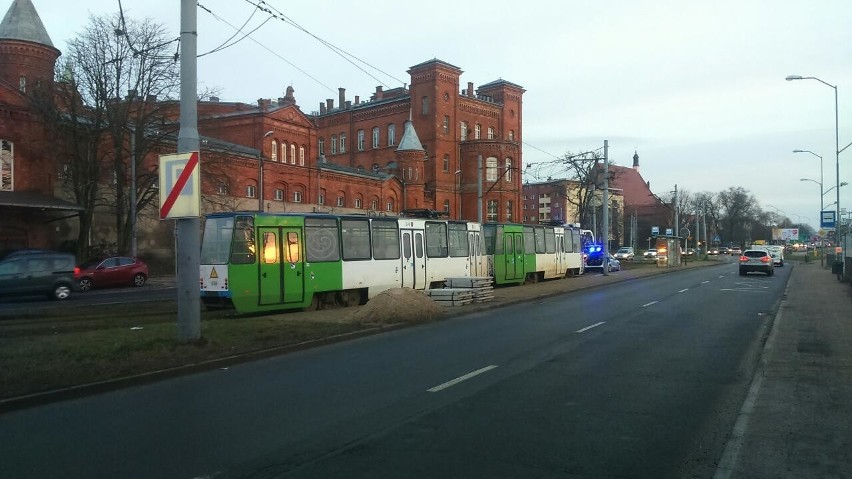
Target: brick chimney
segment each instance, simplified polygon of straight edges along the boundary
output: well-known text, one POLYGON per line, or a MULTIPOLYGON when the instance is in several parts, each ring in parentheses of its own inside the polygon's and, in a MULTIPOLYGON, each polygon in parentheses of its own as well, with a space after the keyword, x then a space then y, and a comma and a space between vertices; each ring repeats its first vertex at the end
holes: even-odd
POLYGON ((326 112, 326 105, 322 102, 319 103, 319 108, 320 114, 325 114, 326 112))
POLYGON ((473 82, 468 82, 467 85, 468 85, 467 90, 467 95, 470 97, 474 97, 473 82))
POLYGON ((338 88, 339 92, 339 104, 342 109, 346 105, 345 96, 345 88, 340 87, 338 88))
POLYGON ((374 96, 375 100, 382 100, 383 98, 383 87, 381 86, 377 86, 375 92, 374 96))
POLYGON ((334 99, 326 99, 326 103, 327 109, 329 113, 334 110, 334 99))

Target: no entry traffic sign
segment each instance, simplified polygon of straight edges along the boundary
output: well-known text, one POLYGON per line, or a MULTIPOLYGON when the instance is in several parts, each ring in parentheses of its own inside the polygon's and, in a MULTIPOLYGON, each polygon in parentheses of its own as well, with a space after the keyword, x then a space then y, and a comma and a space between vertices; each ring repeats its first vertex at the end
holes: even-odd
POLYGON ((195 152, 171 155, 161 155, 159 166, 160 212, 160 219, 170 219, 196 217, 200 217, 200 179, 199 152, 195 152))

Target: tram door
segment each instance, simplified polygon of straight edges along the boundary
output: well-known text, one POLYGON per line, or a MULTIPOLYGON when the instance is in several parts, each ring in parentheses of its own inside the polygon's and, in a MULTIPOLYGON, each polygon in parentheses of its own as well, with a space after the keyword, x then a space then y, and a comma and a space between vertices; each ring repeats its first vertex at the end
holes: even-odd
POLYGON ((294 228, 270 227, 259 227, 261 247, 259 258, 259 305, 300 302, 304 301, 304 263, 301 257, 302 253, 302 234, 300 229, 294 228))
POLYGON ((507 232, 503 234, 504 248, 504 256, 506 263, 506 280, 519 279, 524 279, 524 267, 525 249, 524 246, 523 233, 517 232, 507 232))
POLYGON ((401 286, 414 289, 426 289, 426 260, 424 252, 424 230, 400 229, 401 241, 401 247, 402 265, 401 278, 402 276, 401 286))
POLYGON ((480 249, 480 232, 476 231, 468 231, 469 241, 469 253, 470 275, 475 277, 482 276, 486 276, 486 274, 482 260, 482 253, 480 249))

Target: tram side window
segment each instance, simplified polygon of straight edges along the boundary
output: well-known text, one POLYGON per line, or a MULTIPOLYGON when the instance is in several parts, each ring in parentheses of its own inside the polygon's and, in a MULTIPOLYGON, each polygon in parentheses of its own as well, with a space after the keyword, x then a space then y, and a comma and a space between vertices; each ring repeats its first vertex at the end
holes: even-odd
POLYGON ((450 223, 448 231, 449 249, 449 255, 452 257, 467 257, 470 253, 470 248, 468 234, 466 230, 466 224, 460 224, 450 223))
POLYGON ((448 257, 447 228, 446 223, 426 222, 425 226, 426 246, 426 252, 428 258, 448 257))
POLYGON ((398 224, 396 220, 379 220, 373 219, 372 226, 373 259, 400 259, 400 244, 398 228, 398 224))
POLYGON ((555 232, 553 228, 545 228, 544 232, 545 248, 545 253, 556 253, 556 241, 555 232))
MULTIPOLYGON (((502 253, 502 242, 497 242, 496 239, 498 232, 497 226, 487 225, 483 227, 483 236, 485 255, 492 255, 502 253)), ((502 229, 501 227, 498 234, 502 235, 502 229)))
POLYGON ((205 220, 201 251, 201 264, 224 264, 228 263, 233 235, 233 217, 225 217, 221 218, 208 218, 205 220))
POLYGON ((535 253, 546 253, 545 243, 545 239, 544 228, 540 227, 535 227, 535 253))
POLYGON ((568 252, 575 252, 579 253, 582 249, 580 232, 577 230, 572 230, 571 235, 572 241, 571 250, 568 252))
POLYGON ((306 257, 306 262, 335 262, 340 260, 340 250, 338 226, 337 220, 330 218, 305 218, 305 235, 306 257))
POLYGON ((369 219, 345 219, 341 221, 341 232, 343 256, 343 260, 367 260, 371 258, 369 219))
POLYGON ((523 229, 524 240, 525 254, 536 254, 536 236, 534 228, 525 226, 523 229))
POLYGON ((249 264, 255 262, 256 250, 254 235, 253 217, 247 216, 238 216, 235 220, 231 258, 231 263, 236 264, 249 264))

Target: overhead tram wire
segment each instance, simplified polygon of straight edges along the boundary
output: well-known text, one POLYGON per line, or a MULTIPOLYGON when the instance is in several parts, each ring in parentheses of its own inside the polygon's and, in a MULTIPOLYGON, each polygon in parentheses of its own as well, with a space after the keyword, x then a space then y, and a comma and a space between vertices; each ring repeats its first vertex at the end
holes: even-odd
MULTIPOLYGON (((138 57, 150 51, 159 49, 159 48, 170 44, 176 42, 179 44, 180 38, 179 37, 139 50, 134 46, 128 33, 121 0, 118 0, 119 12, 120 29, 116 29, 115 32, 116 36, 123 36, 126 40, 128 46, 132 52, 134 57, 138 57)), ((172 57, 153 57, 156 58, 172 58, 177 61, 178 56, 177 53, 172 57)), ((117 61, 117 59, 110 62, 111 63, 117 61)))
POLYGON ((350 58, 354 59, 393 80, 401 84, 407 83, 352 54, 321 38, 306 29, 288 17, 279 10, 263 0, 248 0, 245 1, 259 10, 309 35, 330 49, 346 61, 364 73, 384 86, 390 88, 386 83, 369 72, 351 60, 350 58))
MULTIPOLYGON (((332 92, 336 92, 336 90, 327 85, 304 70, 300 68, 273 50, 249 35, 246 37, 267 51, 317 83, 332 92)), ((203 5, 199 2, 196 4, 202 9, 219 21, 226 24, 236 31, 239 31, 239 29, 224 19, 217 15, 211 10, 203 5)))
POLYGON ((230 37, 215 48, 207 52, 197 55, 198 58, 223 50, 240 42, 266 24, 271 18, 268 18, 259 25, 250 31, 234 42, 230 42, 239 34, 242 33, 243 28, 245 28, 254 16, 257 10, 254 10, 240 28, 230 37))

